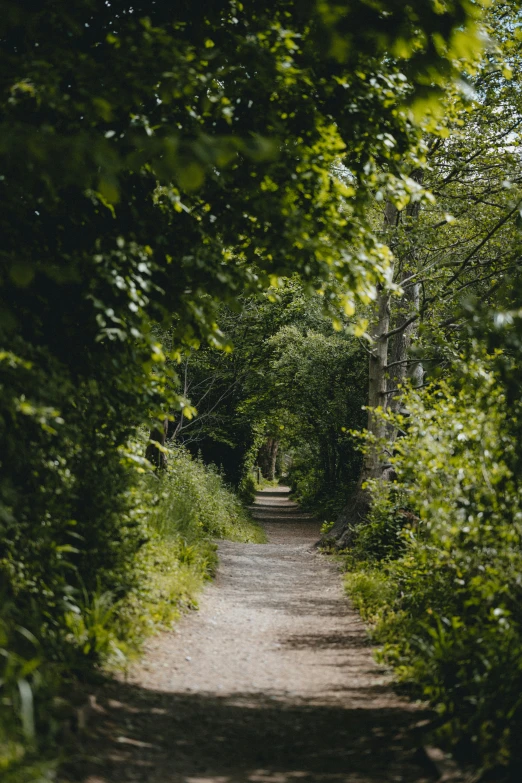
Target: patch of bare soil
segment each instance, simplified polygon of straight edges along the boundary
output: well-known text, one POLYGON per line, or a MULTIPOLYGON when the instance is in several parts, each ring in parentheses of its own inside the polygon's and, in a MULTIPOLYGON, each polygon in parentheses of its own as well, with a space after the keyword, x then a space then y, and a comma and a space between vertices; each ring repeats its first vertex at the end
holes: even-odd
POLYGON ((295 783, 404 781, 419 783, 433 779, 415 746, 413 726, 424 716, 415 706, 399 699, 391 688, 387 674, 374 663, 363 624, 346 601, 337 569, 313 547, 319 535, 319 523, 291 502, 284 487, 259 493, 253 512, 267 530, 269 544, 221 543, 219 575, 202 597, 200 611, 185 617, 174 631, 154 638, 126 682, 110 682, 101 689, 84 749, 88 759, 76 768, 75 779, 87 783, 295 783))

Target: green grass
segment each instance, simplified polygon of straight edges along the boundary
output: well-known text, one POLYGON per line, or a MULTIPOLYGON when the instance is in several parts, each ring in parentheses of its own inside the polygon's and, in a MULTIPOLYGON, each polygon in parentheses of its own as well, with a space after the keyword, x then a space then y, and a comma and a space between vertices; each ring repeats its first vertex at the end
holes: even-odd
POLYGON ((144 539, 129 576, 130 591, 122 598, 102 588, 77 597, 78 610, 71 609, 64 617, 66 625, 62 648, 76 651, 71 665, 66 658, 58 664, 46 654, 39 641, 17 627, 11 627, 0 617, 0 728, 0 778, 7 783, 39 783, 54 779, 53 772, 57 763, 60 725, 72 709, 71 698, 99 676, 100 668, 107 673, 127 667, 129 661, 137 657, 144 640, 153 633, 170 628, 184 612, 197 608, 198 597, 204 585, 214 575, 217 565, 217 541, 224 538, 240 542, 263 543, 266 539, 262 528, 252 520, 234 492, 225 484, 217 469, 205 465, 178 447, 170 450, 168 469, 160 474, 144 473, 134 491, 134 515, 130 521, 144 539), (21 697, 29 688, 19 687, 20 682, 30 682, 30 699, 21 697))
POLYGON ((134 655, 144 638, 157 631, 171 626, 183 612, 197 607, 197 598, 204 584, 214 575, 217 565, 217 540, 224 539, 247 543, 263 543, 267 540, 264 531, 250 516, 234 492, 227 487, 215 466, 206 466, 179 447, 170 449, 168 469, 163 473, 144 476, 141 491, 150 539, 143 549, 139 561, 140 577, 137 589, 130 594, 121 610, 123 644, 118 645, 126 657, 134 655))
POLYGON ((383 613, 395 596, 396 586, 385 573, 375 568, 367 567, 347 572, 344 577, 344 583, 345 589, 355 607, 363 619, 371 623, 375 623, 382 617, 383 613))

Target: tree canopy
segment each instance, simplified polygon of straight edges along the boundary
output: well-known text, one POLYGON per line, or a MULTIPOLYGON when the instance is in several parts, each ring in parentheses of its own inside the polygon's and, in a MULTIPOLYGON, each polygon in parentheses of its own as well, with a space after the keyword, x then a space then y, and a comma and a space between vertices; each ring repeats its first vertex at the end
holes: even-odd
MULTIPOLYGON (((42 661, 70 675, 97 666, 105 648, 86 641, 103 600, 123 637, 133 622, 129 607, 142 587, 139 557, 156 533, 150 509, 173 507, 186 490, 197 506, 196 474, 209 505, 213 494, 246 534, 253 535, 215 471, 203 467, 196 454, 223 466, 225 476, 247 494, 249 472, 268 437, 288 455, 295 492, 333 517, 362 477, 379 480, 406 443, 404 492, 425 456, 404 419, 452 416, 435 395, 452 396, 451 377, 466 358, 470 386, 481 372, 492 372, 503 428, 512 426, 499 398, 515 400, 517 391, 520 176, 520 28, 517 3, 498 3, 486 11, 480 1, 362 0, 190 1, 5 0, 0 21, 0 224, 2 235, 0 278, 0 589, 6 600, 0 612, 0 639, 11 686, 6 702, 15 717, 15 737, 27 736, 29 695, 52 676, 37 675, 42 661), (162 422, 178 467, 156 493, 149 486, 162 480, 145 456, 148 433, 162 422), (358 454, 351 431, 362 430, 369 401, 372 466, 358 454), (446 378, 419 401, 420 387, 446 378), (417 389, 410 397, 402 388, 410 374, 417 389), (497 357, 493 371, 483 345, 497 357)), ((186 529, 217 533, 207 506, 201 525, 192 515, 186 529)), ((191 559, 189 537, 180 522, 176 557, 191 559)), ((385 500, 374 507, 390 521, 385 500)), ((210 542, 202 557, 211 571, 210 542)), ((487 420, 483 394, 477 406, 487 420)))

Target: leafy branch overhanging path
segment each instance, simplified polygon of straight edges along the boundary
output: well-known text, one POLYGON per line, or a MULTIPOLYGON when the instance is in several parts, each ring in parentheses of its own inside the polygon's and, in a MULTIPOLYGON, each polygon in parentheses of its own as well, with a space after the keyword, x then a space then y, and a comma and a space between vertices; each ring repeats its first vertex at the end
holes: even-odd
POLYGON ((320 524, 290 501, 285 487, 259 492, 253 513, 266 528, 269 544, 221 543, 219 575, 203 596, 200 611, 184 618, 174 631, 155 638, 126 682, 114 682, 102 688, 97 701, 97 715, 85 750, 98 759, 83 765, 79 779, 86 783, 247 783, 333 782, 366 783, 397 781, 421 783, 433 779, 416 752, 413 727, 422 717, 419 710, 398 698, 391 689, 386 675, 373 661, 363 625, 343 595, 340 578, 334 566, 314 548, 320 524))

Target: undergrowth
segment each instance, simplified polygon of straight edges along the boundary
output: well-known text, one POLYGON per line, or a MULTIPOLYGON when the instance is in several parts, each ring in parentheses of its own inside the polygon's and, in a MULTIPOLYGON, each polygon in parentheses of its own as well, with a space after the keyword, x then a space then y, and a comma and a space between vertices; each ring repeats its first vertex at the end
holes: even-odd
POLYGON ((61 624, 50 625, 45 616, 45 595, 24 608, 25 627, 20 626, 15 596, 4 595, 0 616, 0 777, 4 783, 33 783, 54 779, 64 726, 74 726, 76 716, 74 702, 93 686, 101 674, 125 667, 137 655, 145 638, 158 630, 170 627, 185 610, 197 607, 197 596, 205 581, 211 578, 217 565, 216 539, 224 538, 246 542, 264 542, 264 533, 250 518, 236 496, 224 483, 216 468, 193 458, 181 448, 175 447, 170 449, 167 469, 160 474, 145 472, 139 475, 132 492, 129 534, 140 539, 131 570, 127 575, 129 590, 119 592, 103 589, 103 573, 98 574, 98 589, 70 589, 61 624))
POLYGON ((204 582, 213 576, 217 563, 215 539, 226 539, 239 542, 262 543, 266 540, 263 530, 252 520, 238 498, 225 484, 216 467, 192 458, 183 448, 171 448, 168 468, 163 475, 151 474, 144 477, 141 491, 147 502, 147 523, 149 538, 141 557, 139 588, 129 595, 125 608, 133 618, 133 645, 158 627, 163 627, 177 618, 184 609, 197 607, 197 595, 204 582))
POLYGON ((407 400, 410 419, 386 414, 388 420, 397 422, 405 435, 396 441, 393 462, 397 475, 396 482, 368 482, 374 503, 366 521, 353 530, 353 546, 344 556, 346 589, 364 618, 371 623, 373 639, 382 645, 379 658, 393 667, 398 679, 413 692, 429 700, 437 713, 437 739, 452 749, 459 759, 489 774, 494 781, 522 779, 522 753, 519 740, 522 724, 522 526, 519 450, 519 407, 506 405, 506 394, 491 358, 479 358, 459 367, 467 384, 441 382, 422 392, 411 392, 407 400))

